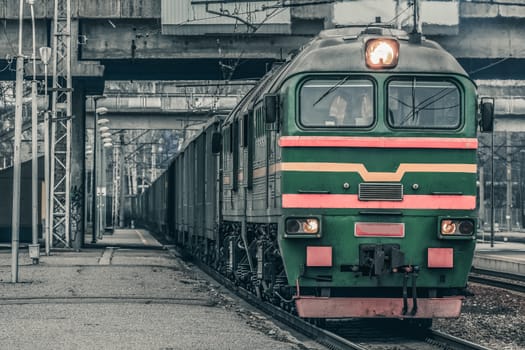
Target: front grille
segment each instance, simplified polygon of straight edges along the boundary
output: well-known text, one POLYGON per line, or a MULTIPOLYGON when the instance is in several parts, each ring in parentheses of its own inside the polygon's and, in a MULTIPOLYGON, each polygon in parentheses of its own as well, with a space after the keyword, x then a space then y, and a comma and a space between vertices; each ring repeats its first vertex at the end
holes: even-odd
POLYGON ((400 183, 359 183, 359 200, 364 201, 401 201, 403 198, 403 185, 400 183))

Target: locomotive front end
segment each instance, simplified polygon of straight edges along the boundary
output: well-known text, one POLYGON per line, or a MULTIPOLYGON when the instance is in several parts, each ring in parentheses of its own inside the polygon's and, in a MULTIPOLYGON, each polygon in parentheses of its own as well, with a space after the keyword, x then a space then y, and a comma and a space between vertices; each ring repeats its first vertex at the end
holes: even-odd
POLYGON ((280 251, 298 314, 310 318, 378 317, 412 318, 458 317, 474 252, 477 222, 476 204, 477 100, 475 87, 455 60, 434 43, 412 42, 410 37, 362 34, 353 37, 329 35, 304 56, 312 68, 318 59, 324 68, 304 70, 290 75, 282 87, 280 114, 281 129, 278 140, 280 159, 276 167, 279 172, 282 213, 278 236, 280 251))

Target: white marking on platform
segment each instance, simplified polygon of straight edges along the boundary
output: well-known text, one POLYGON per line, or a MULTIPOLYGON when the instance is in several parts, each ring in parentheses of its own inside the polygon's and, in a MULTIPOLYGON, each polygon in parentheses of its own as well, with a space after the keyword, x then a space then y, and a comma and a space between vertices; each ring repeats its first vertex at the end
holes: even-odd
POLYGON ((102 256, 99 261, 99 265, 110 265, 113 256, 114 250, 117 248, 113 247, 107 247, 104 251, 102 256))
POLYGON ((144 237, 140 231, 135 230, 135 231, 140 238, 144 245, 145 244, 146 246, 147 242, 147 241, 144 237))

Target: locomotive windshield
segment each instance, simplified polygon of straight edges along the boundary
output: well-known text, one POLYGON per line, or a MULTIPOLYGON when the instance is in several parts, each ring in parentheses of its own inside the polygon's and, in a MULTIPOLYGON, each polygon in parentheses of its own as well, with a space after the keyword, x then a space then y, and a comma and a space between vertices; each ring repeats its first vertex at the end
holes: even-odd
POLYGON ((374 106, 373 83, 368 80, 356 80, 346 77, 342 79, 327 80, 329 79, 317 80, 309 80, 302 86, 300 94, 300 121, 303 126, 312 127, 366 127, 372 125, 374 121, 374 106))
POLYGON ((415 78, 410 81, 403 81, 397 80, 391 81, 388 85, 388 121, 391 126, 397 128, 443 128, 450 129, 457 128, 460 123, 460 94, 457 86, 448 81, 432 81, 418 80, 415 78))

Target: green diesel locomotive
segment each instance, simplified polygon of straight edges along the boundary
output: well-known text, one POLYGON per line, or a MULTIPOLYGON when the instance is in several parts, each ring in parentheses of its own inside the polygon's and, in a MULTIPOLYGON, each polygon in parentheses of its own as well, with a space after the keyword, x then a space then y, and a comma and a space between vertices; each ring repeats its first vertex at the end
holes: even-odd
POLYGON ((475 85, 455 59, 438 45, 416 33, 410 34, 389 28, 369 27, 365 28, 341 28, 324 31, 285 63, 271 70, 228 116, 213 118, 198 135, 187 141, 169 169, 138 204, 145 221, 164 221, 161 229, 199 258, 263 298, 296 311, 300 317, 315 318, 378 317, 427 319, 458 316, 474 252, 477 222, 476 200, 477 150, 477 130, 492 131, 493 103, 485 99, 479 104, 475 85))

